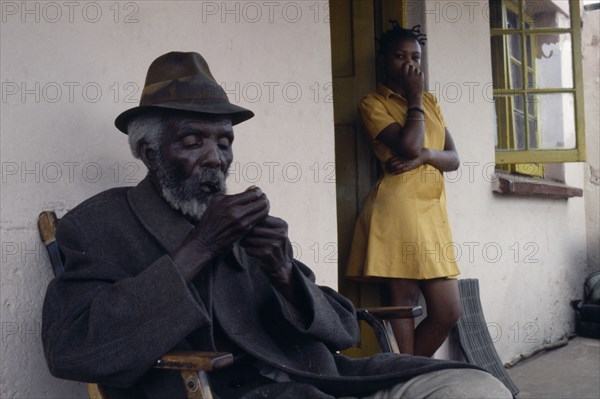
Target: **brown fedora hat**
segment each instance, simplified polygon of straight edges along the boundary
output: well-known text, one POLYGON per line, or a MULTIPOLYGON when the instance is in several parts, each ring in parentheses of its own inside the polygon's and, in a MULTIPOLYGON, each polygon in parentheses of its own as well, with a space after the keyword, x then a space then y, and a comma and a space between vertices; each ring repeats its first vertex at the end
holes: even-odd
POLYGON ((120 114, 115 121, 115 126, 126 135, 128 122, 135 116, 157 109, 167 109, 217 115, 226 115, 230 116, 234 125, 249 119, 255 115, 252 111, 230 103, 226 94, 223 89, 214 79, 205 60, 200 54, 193 52, 170 52, 159 57, 153 61, 148 70, 139 106, 128 110, 120 114))

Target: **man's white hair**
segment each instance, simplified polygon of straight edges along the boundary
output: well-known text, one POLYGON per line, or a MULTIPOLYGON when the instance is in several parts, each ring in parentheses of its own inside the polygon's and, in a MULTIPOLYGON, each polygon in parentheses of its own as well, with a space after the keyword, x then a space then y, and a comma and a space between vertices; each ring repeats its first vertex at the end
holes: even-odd
POLYGON ((142 141, 147 142, 148 148, 160 153, 160 147, 165 127, 167 123, 164 117, 161 113, 152 113, 150 114, 145 114, 135 117, 130 121, 128 123, 127 128, 129 144, 134 157, 138 159, 140 158, 140 145, 142 141))

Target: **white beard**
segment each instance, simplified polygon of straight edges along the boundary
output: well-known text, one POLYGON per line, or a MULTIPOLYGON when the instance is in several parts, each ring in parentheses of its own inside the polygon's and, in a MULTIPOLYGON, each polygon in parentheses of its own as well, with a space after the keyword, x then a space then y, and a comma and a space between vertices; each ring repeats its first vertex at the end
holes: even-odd
POLYGON ((172 191, 166 187, 162 185, 162 193, 163 197, 171 207, 185 215, 191 218, 195 221, 198 222, 203 215, 206 210, 207 206, 208 199, 195 199, 183 200, 177 199, 172 191))
POLYGON ((219 169, 207 168, 202 169, 200 175, 183 180, 171 169, 166 168, 162 159, 158 166, 157 173, 163 197, 170 206, 184 215, 191 218, 197 222, 203 215, 207 208, 208 202, 211 197, 216 194, 224 194, 226 191, 226 174, 219 169), (214 193, 208 193, 198 188, 199 184, 207 181, 218 181, 218 190, 214 193))

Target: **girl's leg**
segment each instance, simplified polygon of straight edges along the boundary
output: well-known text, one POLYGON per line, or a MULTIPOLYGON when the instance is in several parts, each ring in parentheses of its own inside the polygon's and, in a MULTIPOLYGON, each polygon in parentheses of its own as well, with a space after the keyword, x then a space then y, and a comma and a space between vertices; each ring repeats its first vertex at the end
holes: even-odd
POLYGON ((460 300, 457 280, 444 279, 420 280, 420 287, 426 302, 427 310, 427 316, 419 325, 415 332, 415 339, 414 354, 422 356, 431 357, 442 344, 457 321, 460 315, 460 300))
MULTIPOLYGON (((386 284, 388 291, 390 306, 414 306, 418 304, 419 296, 419 281, 407 279, 389 279, 386 284)), ((397 319, 391 320, 391 323, 395 338, 401 353, 406 354, 414 354, 414 318, 407 319, 397 319)))

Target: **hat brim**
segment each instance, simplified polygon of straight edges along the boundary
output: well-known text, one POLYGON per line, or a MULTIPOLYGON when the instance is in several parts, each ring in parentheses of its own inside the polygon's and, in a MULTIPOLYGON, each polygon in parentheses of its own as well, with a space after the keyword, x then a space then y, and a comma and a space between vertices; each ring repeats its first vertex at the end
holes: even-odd
POLYGON ((186 102, 185 103, 173 102, 167 103, 144 106, 138 106, 125 111, 118 116, 115 120, 115 126, 123 133, 127 134, 127 125, 132 118, 158 110, 175 110, 207 115, 221 115, 230 117, 233 125, 246 121, 254 116, 253 112, 245 108, 232 104, 198 104, 186 102))

